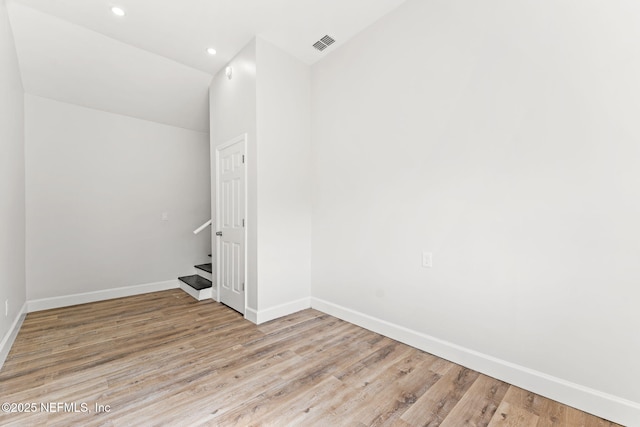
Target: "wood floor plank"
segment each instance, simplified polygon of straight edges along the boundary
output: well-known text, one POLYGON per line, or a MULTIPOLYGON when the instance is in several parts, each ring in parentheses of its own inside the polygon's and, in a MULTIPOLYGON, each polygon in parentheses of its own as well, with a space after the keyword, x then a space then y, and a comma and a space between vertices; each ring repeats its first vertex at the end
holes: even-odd
POLYGON ((469 389, 451 411, 442 423, 440 427, 484 426, 488 425, 508 390, 509 384, 484 375, 480 375, 469 389))
POLYGON ((489 424, 488 427, 536 427, 538 420, 538 416, 530 412, 523 408, 515 406, 503 401, 496 411, 489 424))
POLYGON ((346 346, 335 346, 323 353, 322 357, 314 363, 303 362, 304 366, 303 370, 292 375, 288 375, 287 381, 278 388, 259 395, 244 404, 249 410, 244 407, 240 407, 221 416, 220 420, 221 424, 251 425, 259 421, 261 417, 267 417, 276 409, 288 404, 297 397, 299 393, 309 388, 314 387, 333 372, 350 362, 350 357, 358 343, 352 343, 346 346))
POLYGON ((403 414, 401 418, 413 425, 430 426, 439 426, 446 418, 449 413, 459 401, 479 376, 479 373, 460 366, 456 366, 450 370, 413 405, 403 414))
POLYGON ((413 350, 409 355, 386 370, 391 371, 397 378, 388 380, 384 377, 379 377, 373 380, 388 384, 375 398, 380 401, 376 408, 362 407, 357 417, 364 420, 365 424, 372 426, 381 426, 392 425, 410 407, 429 389, 440 380, 441 376, 429 370, 434 361, 429 355, 418 350, 413 350))
POLYGON ((0 413, 0 425, 37 426, 202 426, 399 426, 556 426, 617 427, 609 422, 478 373, 315 310, 305 310, 256 327, 233 310, 212 301, 196 301, 180 290, 159 292, 28 314, 0 374, 0 394, 5 402, 88 404, 88 413, 66 412, 0 413), (95 404, 110 405, 109 411, 96 412, 95 404))
POLYGON ((539 416, 537 427, 548 427, 561 426, 565 425, 566 409, 565 405, 560 405, 553 401, 526 390, 511 385, 503 400, 513 406, 520 407, 539 416))
POLYGON ((394 365, 379 365, 377 369, 366 369, 360 370, 343 379, 341 388, 337 390, 334 398, 323 404, 324 414, 318 410, 314 418, 304 421, 309 421, 308 425, 339 425, 346 419, 355 419, 368 425, 390 425, 400 422, 399 417, 428 389, 440 379, 440 375, 430 370, 431 366, 436 362, 437 358, 415 349, 411 349, 404 358, 394 358, 394 365), (414 382, 412 390, 412 384, 403 380, 408 377, 414 382), (371 404, 376 401, 376 405, 371 404))

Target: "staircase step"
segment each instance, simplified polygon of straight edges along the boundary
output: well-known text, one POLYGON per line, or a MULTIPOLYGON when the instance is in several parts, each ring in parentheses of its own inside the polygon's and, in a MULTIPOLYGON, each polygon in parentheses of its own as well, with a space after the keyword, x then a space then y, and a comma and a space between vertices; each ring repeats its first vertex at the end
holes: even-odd
POLYGON ((196 265, 195 268, 202 270, 209 273, 212 273, 212 263, 210 263, 206 264, 196 265))
POLYGON ((201 290, 209 288, 212 288, 212 282, 209 280, 198 275, 192 275, 190 276, 179 277, 178 279, 188 285, 197 290, 201 290))

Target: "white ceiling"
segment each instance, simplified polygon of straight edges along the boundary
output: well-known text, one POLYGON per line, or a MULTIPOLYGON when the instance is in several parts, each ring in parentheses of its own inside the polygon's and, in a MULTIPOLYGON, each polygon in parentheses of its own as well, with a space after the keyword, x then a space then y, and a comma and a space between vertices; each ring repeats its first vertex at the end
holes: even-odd
POLYGON ((207 88, 211 77, 254 37, 259 35, 309 65, 330 53, 367 26, 398 6, 406 0, 61 0, 8 0, 8 6, 26 91, 33 94, 200 131, 208 131, 207 88), (327 33, 338 41, 322 53, 313 48, 312 44, 327 33), (126 10, 126 16, 118 18, 109 11, 114 4, 126 10), (214 47, 219 54, 213 56, 206 54, 207 47, 214 47))

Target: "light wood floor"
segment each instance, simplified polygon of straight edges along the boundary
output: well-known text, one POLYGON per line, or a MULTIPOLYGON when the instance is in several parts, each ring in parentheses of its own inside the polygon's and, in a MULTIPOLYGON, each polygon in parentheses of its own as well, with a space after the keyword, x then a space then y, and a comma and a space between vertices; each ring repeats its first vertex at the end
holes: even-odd
POLYGON ((0 375, 0 401, 37 404, 36 413, 0 413, 0 425, 112 426, 183 425, 247 426, 251 425, 290 426, 363 426, 376 425, 411 426, 615 426, 603 420, 462 367, 314 310, 307 310, 256 327, 235 312, 215 302, 197 302, 178 289, 156 293, 28 314, 0 375), (40 403, 75 403, 77 412, 43 412, 40 403), (110 407, 110 411, 95 412, 96 404, 110 407))

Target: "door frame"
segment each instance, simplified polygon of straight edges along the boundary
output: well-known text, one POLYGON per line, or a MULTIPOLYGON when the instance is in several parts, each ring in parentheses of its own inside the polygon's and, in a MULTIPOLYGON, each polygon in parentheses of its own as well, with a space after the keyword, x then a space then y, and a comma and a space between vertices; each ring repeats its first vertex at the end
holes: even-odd
POLYGON ((236 144, 240 144, 244 158, 244 227, 243 240, 244 262, 243 268, 244 272, 244 298, 245 318, 246 316, 247 303, 248 263, 247 232, 249 225, 247 217, 248 207, 248 167, 247 144, 248 134, 244 133, 240 135, 216 146, 215 149, 215 187, 216 191, 215 204, 215 214, 214 227, 211 228, 212 234, 212 239, 215 239, 216 255, 216 301, 221 303, 220 252, 220 247, 221 243, 215 233, 220 230, 221 225, 220 220, 220 169, 219 164, 221 151, 236 144))

